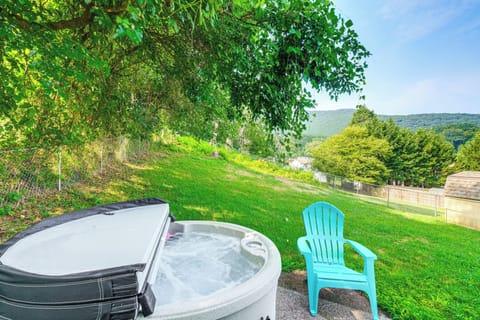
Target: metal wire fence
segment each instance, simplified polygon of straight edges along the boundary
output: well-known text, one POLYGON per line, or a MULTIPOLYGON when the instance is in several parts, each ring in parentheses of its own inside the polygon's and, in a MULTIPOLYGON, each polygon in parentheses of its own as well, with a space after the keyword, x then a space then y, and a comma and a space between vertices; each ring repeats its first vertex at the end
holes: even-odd
POLYGON ((68 147, 62 147, 55 149, 27 149, 0 151, 0 210, 7 211, 24 200, 51 192, 55 190, 60 190, 64 187, 88 180, 115 168, 117 174, 122 174, 125 162, 135 159, 147 153, 150 149, 150 141, 131 140, 122 137, 93 142, 87 145, 68 147))
MULTIPOLYGON (((108 173, 115 169, 116 176, 122 178, 126 173, 124 164, 148 153, 151 149, 151 141, 132 140, 122 137, 97 141, 89 144, 78 146, 61 147, 56 149, 24 149, 0 151, 0 215, 11 210, 13 206, 17 205, 28 199, 46 194, 80 182, 87 181, 99 175, 108 173)), ((443 189, 437 189, 431 190, 393 186, 383 186, 365 183, 322 172, 314 172, 314 178, 337 189, 353 193, 371 202, 380 203, 406 211, 432 215, 445 214, 443 189)))
POLYGON ((402 210, 417 213, 436 216, 441 214, 445 214, 445 202, 443 190, 438 188, 430 189, 411 188, 396 186, 383 186, 356 181, 343 177, 322 172, 314 172, 314 178, 319 181, 326 183, 334 188, 348 192, 354 193, 368 201, 376 203, 381 203, 402 210))

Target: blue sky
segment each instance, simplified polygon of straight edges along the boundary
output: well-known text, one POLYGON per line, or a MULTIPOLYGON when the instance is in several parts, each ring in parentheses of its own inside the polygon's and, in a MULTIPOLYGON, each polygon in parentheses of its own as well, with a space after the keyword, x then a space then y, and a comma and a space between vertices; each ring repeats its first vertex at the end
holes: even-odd
MULTIPOLYGON (((366 98, 365 104, 377 114, 394 115, 424 113, 480 113, 480 0, 333 0, 338 12, 347 19, 351 19, 362 43, 373 54, 368 60, 369 66, 366 73, 367 81, 364 91, 366 98)), ((331 101, 325 94, 314 94, 318 110, 329 110, 345 108, 354 108, 358 103, 358 96, 341 96, 337 102, 331 101)))

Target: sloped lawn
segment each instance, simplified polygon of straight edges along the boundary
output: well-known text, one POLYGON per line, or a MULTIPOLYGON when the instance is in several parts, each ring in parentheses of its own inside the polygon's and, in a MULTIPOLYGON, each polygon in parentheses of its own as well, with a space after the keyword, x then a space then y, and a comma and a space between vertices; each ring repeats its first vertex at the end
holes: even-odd
MULTIPOLYGON (((351 195, 335 191, 318 184, 310 184, 303 173, 296 174, 278 168, 261 161, 252 161, 245 157, 222 152, 223 157, 213 158, 208 148, 204 147, 202 152, 191 148, 162 149, 144 163, 130 164, 128 180, 113 179, 73 189, 40 205, 43 211, 56 212, 110 202, 145 197, 158 197, 168 201, 172 211, 179 221, 192 219, 226 221, 243 225, 260 231, 273 240, 281 252, 284 271, 304 268, 303 258, 296 249, 296 239, 304 234, 301 213, 303 208, 316 201, 328 201, 345 212, 345 236, 364 244, 377 254, 379 258, 376 263, 377 290, 379 306, 395 319, 480 319, 480 232, 445 224, 441 217, 429 217, 400 212, 386 207, 365 202, 351 195)), ((2 218, 4 233, 10 235, 36 220, 24 217, 2 218)), ((362 269, 362 259, 352 254, 346 256, 347 264, 362 269)))

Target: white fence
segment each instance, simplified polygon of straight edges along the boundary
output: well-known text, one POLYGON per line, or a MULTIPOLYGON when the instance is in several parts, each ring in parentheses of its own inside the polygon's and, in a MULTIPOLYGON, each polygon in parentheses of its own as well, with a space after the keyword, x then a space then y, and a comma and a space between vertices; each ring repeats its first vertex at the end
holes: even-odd
POLYGON ((389 206, 401 209, 407 209, 413 212, 437 215, 445 212, 445 198, 443 193, 443 189, 430 189, 412 188, 396 186, 383 186, 356 181, 343 177, 322 172, 314 172, 314 178, 319 181, 326 183, 334 188, 364 196, 366 200, 378 203, 382 202, 389 206))

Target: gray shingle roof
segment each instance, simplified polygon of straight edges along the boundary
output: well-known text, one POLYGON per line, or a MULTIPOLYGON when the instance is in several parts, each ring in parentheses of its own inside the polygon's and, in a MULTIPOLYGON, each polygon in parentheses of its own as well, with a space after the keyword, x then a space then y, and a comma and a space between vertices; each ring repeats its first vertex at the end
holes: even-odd
POLYGON ((480 200, 480 171, 465 171, 459 173, 448 176, 445 186, 445 196, 464 198, 476 200, 480 200))

